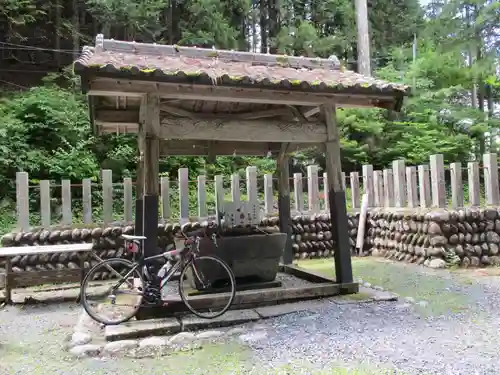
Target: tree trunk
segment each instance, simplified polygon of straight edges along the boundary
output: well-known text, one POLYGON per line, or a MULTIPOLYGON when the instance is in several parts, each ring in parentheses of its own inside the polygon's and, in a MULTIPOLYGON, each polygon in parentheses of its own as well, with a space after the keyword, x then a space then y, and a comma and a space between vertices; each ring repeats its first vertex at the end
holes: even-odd
POLYGON ((73 55, 74 59, 77 59, 80 52, 80 9, 79 7, 78 0, 73 0, 72 5, 72 9, 73 13, 72 17, 73 25, 72 33, 73 55))
POLYGON ((62 6, 60 1, 56 0, 55 2, 56 12, 55 33, 55 45, 54 50, 56 63, 58 68, 61 66, 61 56, 60 52, 61 46, 60 32, 61 26, 61 10, 62 6))
POLYGON ((278 35, 280 22, 279 15, 280 14, 279 9, 280 5, 278 0, 268 0, 269 28, 269 38, 271 39, 270 46, 270 54, 277 54, 277 46, 276 39, 278 35))
POLYGON ((261 46, 261 53, 267 53, 268 51, 268 22, 267 5, 267 1, 265 0, 260 0, 260 24, 261 46))

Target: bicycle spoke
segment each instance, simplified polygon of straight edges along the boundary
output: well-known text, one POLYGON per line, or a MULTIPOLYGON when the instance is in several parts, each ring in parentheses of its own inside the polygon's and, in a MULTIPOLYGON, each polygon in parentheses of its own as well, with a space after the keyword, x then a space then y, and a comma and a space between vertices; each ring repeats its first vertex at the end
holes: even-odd
POLYGON ((123 259, 116 258, 106 260, 96 265, 90 270, 82 284, 81 296, 83 305, 88 314, 94 319, 104 324, 118 324, 129 319, 135 315, 142 302, 143 295, 141 290, 144 284, 142 277, 134 263, 123 259), (95 293, 94 280, 100 280, 101 285, 103 277, 108 279, 108 285, 104 285, 105 291, 103 292, 95 293), (118 284, 115 278, 120 278, 118 284))
POLYGON ((188 309, 196 315, 203 318, 214 318, 221 315, 230 308, 235 295, 235 282, 233 273, 225 263, 217 257, 207 256, 201 256, 188 263, 181 273, 181 277, 179 283, 179 292, 182 299, 188 309), (199 298, 204 295, 217 296, 212 300, 217 302, 215 305, 208 306, 199 298))

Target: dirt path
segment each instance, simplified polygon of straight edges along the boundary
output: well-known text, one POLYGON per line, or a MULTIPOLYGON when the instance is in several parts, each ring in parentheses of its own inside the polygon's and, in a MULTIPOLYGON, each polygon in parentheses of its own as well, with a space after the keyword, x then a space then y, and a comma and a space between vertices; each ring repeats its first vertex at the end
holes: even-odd
MULTIPOLYGON (((348 374, 363 375, 388 374, 387 370, 400 370, 402 374, 454 374, 500 374, 500 362, 497 355, 500 342, 496 329, 500 324, 500 282, 497 276, 482 276, 469 272, 434 271, 410 265, 378 262, 372 259, 354 265, 355 273, 366 282, 394 291, 402 296, 399 302, 359 303, 353 300, 326 300, 309 311, 293 314, 260 322, 257 332, 254 323, 244 326, 247 339, 206 346, 201 350, 164 357, 139 359, 77 360, 68 356, 62 349, 65 339, 71 332, 81 310, 71 304, 53 306, 9 307, 0 310, 0 375, 28 374, 81 375, 117 375, 140 374, 147 370, 148 375, 179 374, 221 375, 226 374, 300 374, 319 375, 348 374)), ((315 269, 331 270, 331 263, 311 262, 315 269)))

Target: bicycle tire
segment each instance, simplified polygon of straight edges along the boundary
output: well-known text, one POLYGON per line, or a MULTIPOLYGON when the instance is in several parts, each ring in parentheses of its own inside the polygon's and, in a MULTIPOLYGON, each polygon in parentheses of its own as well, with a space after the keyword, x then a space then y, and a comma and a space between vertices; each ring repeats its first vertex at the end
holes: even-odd
POLYGON ((236 284, 235 277, 233 271, 229 268, 228 264, 218 257, 214 256, 200 256, 192 259, 183 267, 179 279, 179 294, 185 306, 195 315, 203 319, 213 319, 222 315, 229 310, 234 300, 236 292, 236 284), (231 286, 231 292, 229 301, 226 305, 221 311, 216 314, 209 317, 205 316, 190 305, 183 291, 182 286, 182 282, 186 276, 185 273, 194 262, 194 260, 211 260, 216 262, 220 264, 225 270, 228 273, 231 286))
MULTIPOLYGON (((121 263, 125 265, 130 266, 131 268, 136 266, 136 264, 128 260, 120 258, 111 258, 102 261, 93 266, 86 275, 81 285, 80 292, 80 301, 84 309, 89 316, 97 322, 106 325, 118 325, 126 322, 133 318, 137 313, 142 303, 142 294, 141 299, 137 306, 133 311, 133 313, 128 315, 124 318, 116 321, 111 321, 102 319, 95 314, 90 307, 86 297, 85 290, 88 284, 92 279, 91 277, 95 271, 107 263, 121 263)), ((137 276, 140 278, 142 285, 145 285, 144 280, 139 269, 137 269, 137 276)))

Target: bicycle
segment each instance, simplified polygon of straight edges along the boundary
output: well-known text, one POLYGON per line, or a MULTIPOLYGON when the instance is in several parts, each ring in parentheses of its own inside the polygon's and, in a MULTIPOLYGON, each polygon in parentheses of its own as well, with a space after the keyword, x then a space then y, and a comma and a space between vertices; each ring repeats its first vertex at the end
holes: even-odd
MULTIPOLYGON (((176 245, 173 250, 169 250, 157 255, 143 258, 143 242, 147 238, 143 236, 125 235, 120 236, 125 240, 125 247, 132 255, 133 261, 121 258, 110 258, 97 264, 89 270, 82 283, 80 297, 85 311, 96 321, 105 325, 116 325, 126 322, 134 317, 141 307, 166 306, 163 302, 161 293, 175 273, 180 270, 178 293, 183 303, 192 313, 201 318, 212 319, 222 315, 231 307, 236 294, 235 277, 229 266, 219 257, 212 255, 200 255, 200 242, 207 237, 207 227, 196 230, 189 235, 181 229, 181 241, 176 241, 176 245), (117 277, 119 281, 103 293, 96 293, 97 297, 103 295, 110 301, 112 306, 123 306, 116 303, 122 300, 117 295, 124 294, 125 306, 132 306, 132 311, 123 317, 113 320, 102 318, 93 309, 86 292, 92 282, 96 280, 100 281, 110 275, 117 277), (207 271, 212 275, 220 275, 215 281, 222 282, 225 286, 226 292, 219 295, 215 304, 211 307, 194 306, 189 302, 190 296, 194 296, 196 306, 196 295, 204 291, 209 291, 212 286, 212 280, 203 280, 207 271), (182 287, 184 279, 190 281, 192 290, 198 288, 198 292, 187 292, 182 287), (222 304, 222 310, 214 314, 205 314, 205 310, 209 310, 222 304), (154 270, 154 263, 162 259, 166 261, 156 273, 154 270), (225 304, 220 302, 222 294, 229 299, 225 304), (202 260, 210 263, 208 267, 199 265, 202 260), (123 284, 130 290, 118 291, 123 284), (177 242, 183 242, 183 247, 177 250, 177 242), (112 268, 111 263, 119 266, 117 271, 112 268), (221 267, 222 271, 217 272, 216 266, 221 267), (175 257, 179 258, 172 266, 175 257), (104 271, 98 270, 104 267, 104 271), (139 259, 135 260, 137 254, 139 259)), ((214 246, 218 247, 215 231, 210 237, 214 246)), ((103 304, 97 304, 97 310, 103 310, 103 304)))

